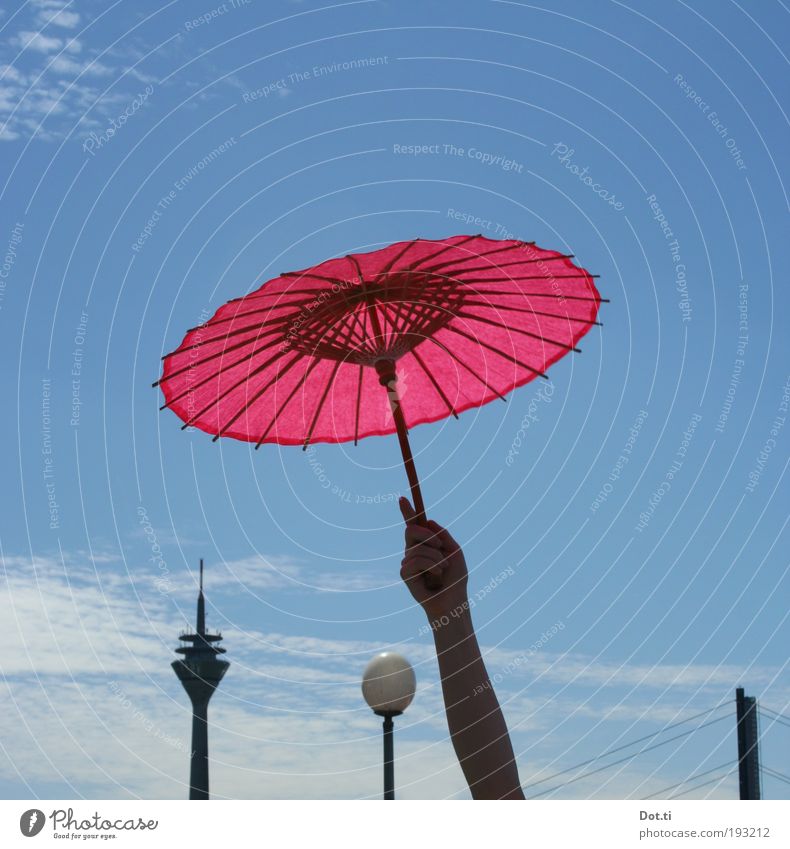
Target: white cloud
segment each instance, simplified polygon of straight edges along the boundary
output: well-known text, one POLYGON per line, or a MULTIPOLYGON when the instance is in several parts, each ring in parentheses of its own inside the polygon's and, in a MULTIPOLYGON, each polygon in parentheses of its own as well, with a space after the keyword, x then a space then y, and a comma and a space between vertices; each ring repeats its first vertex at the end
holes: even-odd
POLYGON ((24 82, 25 78, 23 75, 18 69, 11 65, 5 64, 0 64, 0 82, 4 81, 6 82, 24 82))
POLYGON ((12 130, 6 126, 0 126, 0 141, 13 141, 19 139, 19 133, 12 130))
POLYGON ((10 41, 23 49, 28 49, 43 53, 50 53, 61 49, 63 42, 60 38, 54 38, 37 31, 26 31, 22 30, 10 41))
MULTIPOLYGON (((0 710, 2 714, 0 778, 16 783, 18 769, 33 788, 59 786, 61 796, 184 798, 187 775, 190 724, 189 703, 170 667, 178 626, 194 609, 194 586, 183 609, 152 588, 153 571, 130 575, 111 552, 101 552, 93 565, 84 553, 65 556, 6 557, 0 566, 0 619, 5 625, 0 684, 0 710)), ((358 639, 323 639, 308 633, 257 631, 236 625, 224 631, 231 667, 211 705, 212 788, 216 798, 358 798, 378 795, 380 786, 380 724, 361 699, 359 682, 365 663, 384 644, 358 639)), ((712 667, 619 665, 543 650, 504 676, 497 689, 520 759, 521 779, 526 784, 583 759, 623 733, 630 739, 692 715, 697 708, 689 702, 690 688, 701 689, 698 698, 715 702, 739 672, 734 666, 711 678, 712 667), (608 688, 636 686, 630 698, 607 688, 592 705, 590 692, 608 682, 608 688), (658 688, 672 684, 671 694, 652 704, 658 688)), ((434 650, 426 639, 403 647, 418 673, 418 693, 408 712, 398 720, 398 785, 400 798, 469 797, 449 740, 434 650)), ((683 779, 680 762, 650 766, 637 761, 568 785, 558 795, 567 798, 623 798, 635 789, 641 797, 683 779)), ((273 574, 256 557, 227 564, 246 581, 270 582, 273 574)), ((525 651, 484 648, 491 675, 511 666, 525 651)), ((769 681, 772 670, 750 670, 750 681, 769 681)), ((299 571, 299 567, 284 559, 276 563, 279 573, 299 571)), ((728 780, 713 795, 732 798, 734 785, 728 780)), ((18 795, 28 797, 31 791, 20 783, 18 795)))
POLYGON ((98 61, 75 60, 69 56, 59 55, 53 59, 50 68, 54 72, 77 75, 83 72, 88 75, 101 76, 106 76, 112 74, 113 70, 108 66, 98 61))
POLYGON ((61 0, 31 0, 30 6, 36 10, 35 22, 42 28, 50 24, 69 29, 76 27, 80 21, 80 15, 71 8, 72 3, 61 0))
POLYGON ((67 132, 80 125, 90 129, 102 127, 118 113, 114 108, 121 102, 124 109, 139 92, 133 88, 147 75, 135 70, 129 73, 130 79, 116 86, 104 96, 101 91, 114 76, 121 77, 129 70, 127 59, 117 52, 98 58, 99 53, 69 34, 80 24, 80 16, 70 4, 54 0, 34 0, 27 7, 33 14, 23 26, 5 41, 5 50, 0 44, 0 141, 11 141, 32 136, 45 141, 60 139, 67 132), (20 48, 20 56, 13 55, 20 48))

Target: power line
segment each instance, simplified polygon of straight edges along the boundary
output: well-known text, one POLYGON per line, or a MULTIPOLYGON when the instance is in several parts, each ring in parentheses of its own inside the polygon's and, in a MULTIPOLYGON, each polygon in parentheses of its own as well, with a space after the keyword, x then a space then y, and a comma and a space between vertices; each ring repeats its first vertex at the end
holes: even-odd
POLYGON ((772 709, 760 703, 760 707, 764 710, 774 714, 778 716, 787 721, 790 721, 790 716, 781 712, 772 709))
POLYGON ((790 720, 785 719, 782 714, 779 714, 767 708, 760 706, 760 711, 765 712, 769 719, 771 719, 772 723, 775 722, 790 728, 790 720))
MULTIPOLYGON (((642 754, 660 747, 693 733, 703 728, 708 727, 729 718, 728 716, 722 716, 666 740, 645 748, 637 752, 591 771, 586 772, 558 785, 528 797, 530 799, 535 798, 553 792, 579 780, 593 775, 636 757, 642 754)), ((524 789, 527 789, 549 779, 545 779, 525 786, 524 789)), ((605 756, 603 755, 590 760, 594 761, 605 756)), ((574 768, 570 768, 561 772, 565 773, 574 768)))
POLYGON ((705 771, 689 777, 673 785, 666 787, 647 796, 642 798, 642 800, 648 800, 661 795, 677 788, 681 786, 725 767, 733 765, 735 762, 729 761, 705 771))
POLYGON ((706 715, 730 703, 731 702, 725 702, 680 721, 668 725, 657 731, 639 738, 628 743, 620 745, 601 754, 555 773, 547 777, 522 786, 522 789, 525 790, 551 780, 565 774, 576 770, 630 747, 638 744, 652 738, 669 730, 706 715))
POLYGON ((789 777, 778 771, 768 767, 763 767, 764 771, 773 777, 786 783, 790 785, 790 777, 789 777))

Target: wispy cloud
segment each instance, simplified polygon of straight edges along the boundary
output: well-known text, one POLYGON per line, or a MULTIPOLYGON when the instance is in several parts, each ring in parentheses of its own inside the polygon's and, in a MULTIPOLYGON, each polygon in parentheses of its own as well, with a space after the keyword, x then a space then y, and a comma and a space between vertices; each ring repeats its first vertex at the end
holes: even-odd
MULTIPOLYGON (((84 552, 56 556, 9 556, 0 565, 0 618, 5 624, 0 707, 6 719, 0 737, 6 759, 0 758, 0 777, 18 782, 17 768, 31 785, 18 784, 20 797, 55 784, 64 796, 184 798, 188 763, 190 706, 169 666, 181 613, 178 606, 134 575, 127 574, 121 560, 109 550, 91 562, 84 552)), ((232 666, 212 704, 212 783, 217 798, 357 798, 377 795, 380 782, 380 725, 361 700, 359 682, 365 663, 384 644, 361 640, 321 638, 308 633, 260 632, 237 624, 223 630, 232 666)), ((490 674, 513 668, 496 686, 520 756, 524 784, 557 770, 554 758, 561 752, 561 766, 584 759, 575 744, 585 728, 596 727, 596 740, 613 739, 626 724, 640 722, 640 731, 690 716, 695 708, 687 699, 692 687, 714 701, 738 671, 695 667, 601 664, 583 656, 542 651, 517 664, 529 651, 484 647, 490 674), (650 699, 664 686, 672 685, 674 697, 657 711, 650 699), (600 686, 613 689, 591 706, 586 697, 600 686), (635 684, 634 696, 623 698, 621 688, 635 684)), ((418 671, 418 692, 412 707, 399 721, 399 793, 403 799, 469 796, 449 742, 433 646, 427 640, 411 642, 404 650, 418 671)), ((569 785, 560 795, 571 798, 623 797, 636 787, 643 796, 672 783, 674 770, 630 764, 603 780, 586 779, 569 785)), ((226 564, 241 580, 282 592, 281 576, 301 575, 303 566, 276 559, 245 558, 226 564)), ((732 796, 732 787, 725 784, 714 795, 732 796)), ((773 673, 767 670, 752 670, 762 681, 773 673)))
POLYGON ((72 29, 77 27, 81 19, 80 15, 74 10, 72 0, 31 0, 30 6, 35 10, 35 19, 37 24, 42 27, 50 25, 66 29, 72 29))
POLYGON ((41 32, 35 31, 22 30, 15 36, 10 39, 10 44, 19 47, 20 50, 30 50, 42 53, 50 53, 61 50, 64 44, 63 40, 45 35, 41 32))
POLYGON ((77 125, 94 130, 120 111, 138 94, 134 87, 142 82, 147 84, 153 77, 132 65, 143 55, 130 44, 119 45, 111 51, 103 53, 87 44, 88 37, 78 30, 82 23, 81 16, 70 3, 57 0, 34 0, 25 7, 26 17, 18 30, 7 37, 0 49, 0 140, 13 141, 33 136, 42 141, 58 140, 77 125), (116 79, 111 91, 104 91, 116 79))

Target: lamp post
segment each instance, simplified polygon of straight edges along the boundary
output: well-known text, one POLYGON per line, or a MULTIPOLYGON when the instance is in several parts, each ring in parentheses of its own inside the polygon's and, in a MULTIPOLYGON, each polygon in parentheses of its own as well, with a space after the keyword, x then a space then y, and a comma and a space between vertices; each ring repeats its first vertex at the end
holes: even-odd
POLYGON ((392 652, 384 652, 375 656, 368 664, 363 674, 362 687, 363 697, 375 714, 383 717, 384 781, 384 800, 394 800, 393 717, 403 713, 413 700, 416 687, 416 680, 413 668, 403 656, 392 652))

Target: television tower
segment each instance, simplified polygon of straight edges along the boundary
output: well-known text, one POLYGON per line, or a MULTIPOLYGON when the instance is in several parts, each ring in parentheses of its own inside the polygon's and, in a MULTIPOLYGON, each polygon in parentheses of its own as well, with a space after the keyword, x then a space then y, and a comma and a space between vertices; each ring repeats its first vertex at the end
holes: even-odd
POLYGON ((190 800, 209 799, 207 710, 210 699, 230 664, 217 656, 227 651, 217 645, 222 638, 221 633, 211 634, 206 632, 205 619, 205 601, 203 591, 203 558, 200 562, 200 586, 197 605, 196 633, 183 632, 178 638, 186 644, 174 650, 185 657, 173 661, 172 666, 188 695, 193 707, 191 762, 190 769, 190 800))

